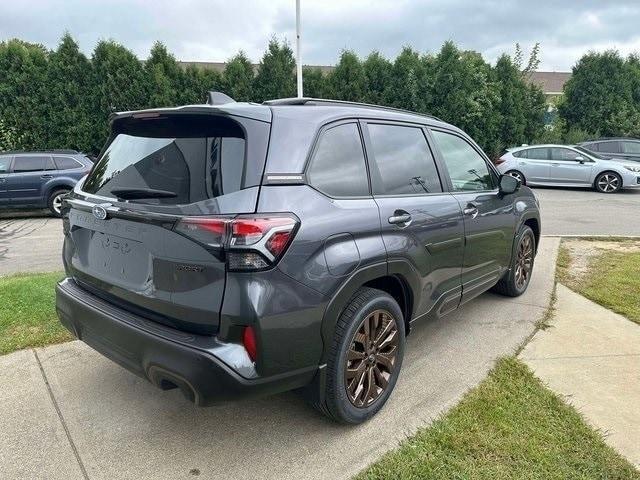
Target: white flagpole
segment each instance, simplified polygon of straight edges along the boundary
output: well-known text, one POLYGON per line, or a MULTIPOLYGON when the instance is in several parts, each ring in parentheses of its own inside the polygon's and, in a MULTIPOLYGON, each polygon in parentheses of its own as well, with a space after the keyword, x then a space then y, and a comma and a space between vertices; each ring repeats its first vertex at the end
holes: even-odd
POLYGON ((300 54, 301 46, 301 29, 300 6, 300 0, 296 0, 296 62, 297 84, 297 94, 298 98, 303 98, 303 84, 302 73, 301 52, 300 54))

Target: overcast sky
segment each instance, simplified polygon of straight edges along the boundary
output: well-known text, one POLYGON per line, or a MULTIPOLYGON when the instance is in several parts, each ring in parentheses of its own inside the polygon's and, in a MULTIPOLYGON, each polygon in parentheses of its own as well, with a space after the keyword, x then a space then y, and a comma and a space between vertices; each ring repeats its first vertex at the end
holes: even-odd
MULTIPOLYGON (((302 0, 303 41, 303 64, 334 64, 341 50, 348 47, 363 57, 375 49, 392 59, 405 44, 424 52, 436 52, 443 42, 450 39, 464 48, 480 51, 491 62, 502 52, 512 53, 517 41, 528 51, 535 42, 541 43, 541 70, 569 70, 579 57, 587 51, 615 48, 625 55, 640 50, 640 0, 497 1, 493 0, 302 0)), ((154 41, 161 40, 179 60, 224 61, 242 48, 255 63, 259 60, 270 37, 286 38, 293 44, 295 40, 295 0, 102 0, 0 0, 0 40, 16 37, 54 48, 64 31, 68 30, 78 42, 85 53, 90 54, 98 40, 110 38, 123 44, 145 59, 154 41)))

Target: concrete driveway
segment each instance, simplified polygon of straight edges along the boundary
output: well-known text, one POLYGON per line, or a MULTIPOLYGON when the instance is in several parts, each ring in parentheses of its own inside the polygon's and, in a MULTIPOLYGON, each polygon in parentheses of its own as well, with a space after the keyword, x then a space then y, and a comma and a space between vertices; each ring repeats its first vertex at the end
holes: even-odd
POLYGON ((550 301, 559 239, 542 239, 530 289, 517 300, 486 293, 442 320, 418 323, 411 333, 401 376, 391 399, 376 418, 358 427, 339 426, 321 417, 295 393, 198 409, 175 391, 163 392, 105 359, 79 341, 0 357, 0 478, 92 478, 90 479, 191 478, 199 474, 208 479, 289 479, 348 478, 459 401, 464 393, 483 379, 498 357, 513 353, 533 332, 535 322, 542 317, 550 301))
POLYGON ((640 212, 640 189, 626 190, 618 194, 603 194, 587 189, 538 188, 534 188, 534 193, 540 201, 544 235, 605 235, 640 236, 640 222, 638 222, 638 212, 640 212))

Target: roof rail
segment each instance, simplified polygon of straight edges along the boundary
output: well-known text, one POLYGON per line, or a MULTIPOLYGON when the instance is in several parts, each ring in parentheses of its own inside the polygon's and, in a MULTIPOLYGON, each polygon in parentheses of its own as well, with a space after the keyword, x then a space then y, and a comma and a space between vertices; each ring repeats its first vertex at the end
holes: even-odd
POLYGON ((44 150, 18 150, 0 151, 0 154, 21 154, 38 153, 61 154, 80 154, 80 152, 76 150, 72 149, 46 149, 44 150))
POLYGON ((410 114, 425 117, 439 121, 443 121, 434 115, 420 113, 404 109, 379 105, 339 100, 313 98, 311 97, 306 97, 298 98, 295 97, 291 98, 287 98, 264 101, 263 104, 272 106, 285 105, 305 105, 307 104, 333 106, 350 106, 360 108, 380 109, 381 110, 410 114))

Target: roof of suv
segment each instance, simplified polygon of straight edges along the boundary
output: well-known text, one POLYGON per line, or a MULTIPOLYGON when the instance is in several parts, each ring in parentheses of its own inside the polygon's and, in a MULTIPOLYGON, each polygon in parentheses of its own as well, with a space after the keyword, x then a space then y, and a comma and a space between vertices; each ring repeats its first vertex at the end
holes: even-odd
POLYGON ((267 101, 261 104, 249 102, 233 102, 213 105, 203 104, 120 112, 112 114, 110 118, 112 122, 118 119, 131 116, 143 118, 166 113, 219 113, 238 116, 266 122, 270 122, 273 118, 282 116, 290 118, 296 116, 306 122, 325 123, 333 119, 348 118, 373 118, 393 120, 424 124, 452 126, 435 117, 395 108, 375 105, 344 101, 309 98, 304 98, 279 99, 267 101))

